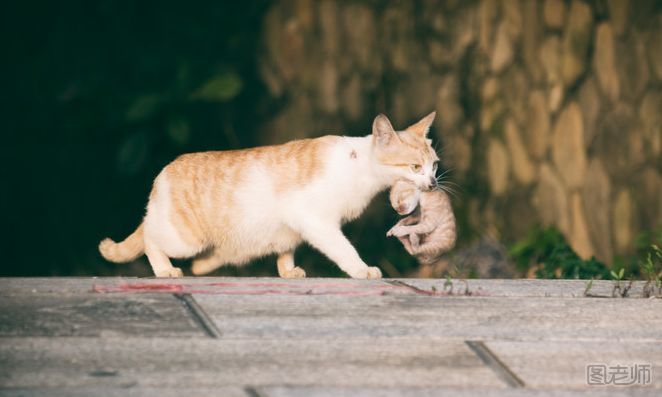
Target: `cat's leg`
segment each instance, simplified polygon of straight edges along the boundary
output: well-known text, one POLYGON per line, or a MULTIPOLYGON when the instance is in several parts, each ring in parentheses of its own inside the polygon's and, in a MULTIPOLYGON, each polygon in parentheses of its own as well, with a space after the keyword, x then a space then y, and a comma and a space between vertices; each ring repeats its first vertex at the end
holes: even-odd
POLYGON ((229 258, 218 248, 212 248, 210 252, 195 258, 192 262, 191 272, 195 275, 204 275, 212 272, 218 268, 228 263, 229 258))
POLYGON ((354 248, 341 231, 340 226, 332 223, 327 223, 309 218, 303 218, 301 224, 293 228, 299 231, 304 239, 338 265, 342 270, 353 278, 381 278, 381 271, 376 267, 370 267, 364 263, 354 248))
POLYGON ((279 276, 283 278, 305 278, 306 274, 304 270, 300 267, 296 267, 294 261, 294 251, 287 251, 279 255, 277 259, 277 265, 279 276))
POLYGON ((146 240, 145 243, 145 253, 156 277, 184 277, 181 268, 173 267, 167 255, 156 245, 146 240))

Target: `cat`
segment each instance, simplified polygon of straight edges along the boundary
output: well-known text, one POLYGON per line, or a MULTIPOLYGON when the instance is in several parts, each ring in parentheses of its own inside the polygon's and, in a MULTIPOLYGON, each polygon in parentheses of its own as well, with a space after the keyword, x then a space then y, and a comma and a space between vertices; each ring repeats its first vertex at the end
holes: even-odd
POLYGON ((416 185, 404 180, 396 182, 392 187, 389 196, 392 207, 401 215, 410 215, 402 219, 387 232, 387 236, 396 236, 402 243, 408 253, 416 257, 421 264, 430 264, 438 260, 441 254, 448 251, 454 247, 456 239, 456 224, 450 200, 446 192, 440 189, 435 189, 428 191, 420 191, 416 185))
POLYGON ((405 130, 396 132, 386 116, 380 115, 373 120, 372 134, 362 137, 331 136, 293 141, 285 144, 240 150, 193 153, 182 155, 164 168, 155 179, 143 221, 133 233, 119 244, 108 238, 98 245, 104 259, 123 264, 145 253, 156 277, 182 277, 181 268, 173 267, 169 258, 194 258, 191 272, 196 275, 206 274, 225 264, 243 265, 252 259, 276 253, 278 276, 285 278, 305 278, 305 271, 295 265, 293 253, 296 247, 304 240, 327 256, 352 278, 381 278, 381 271, 376 267, 368 267, 341 231, 341 225, 358 217, 376 194, 392 185, 396 180, 405 179, 422 189, 431 188, 436 181, 433 170, 436 156, 427 135, 436 114, 433 112, 405 130))

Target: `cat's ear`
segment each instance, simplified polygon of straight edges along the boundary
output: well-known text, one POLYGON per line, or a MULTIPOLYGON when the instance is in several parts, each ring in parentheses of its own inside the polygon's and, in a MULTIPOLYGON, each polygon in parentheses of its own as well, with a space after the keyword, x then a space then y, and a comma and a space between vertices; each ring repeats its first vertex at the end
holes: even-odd
POLYGON ((416 123, 407 128, 407 131, 411 132, 423 138, 427 137, 430 127, 434 120, 436 115, 436 111, 433 111, 422 119, 416 123))
POLYGON ((387 117, 383 114, 379 114, 375 119, 373 123, 372 130, 372 134, 374 138, 374 141, 380 145, 386 145, 394 141, 399 139, 396 133, 387 117))

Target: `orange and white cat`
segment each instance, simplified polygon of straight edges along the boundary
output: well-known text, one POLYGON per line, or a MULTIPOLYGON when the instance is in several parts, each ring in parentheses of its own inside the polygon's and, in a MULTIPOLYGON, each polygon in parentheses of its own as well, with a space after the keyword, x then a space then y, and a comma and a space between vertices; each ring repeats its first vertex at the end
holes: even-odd
POLYGON ((371 135, 360 137, 329 136, 293 141, 285 144, 240 150, 184 154, 165 167, 155 179, 143 221, 131 235, 119 244, 107 238, 100 243, 99 249, 104 258, 113 262, 128 262, 146 253, 156 277, 181 277, 181 269, 173 267, 169 259, 193 257, 192 272, 197 275, 206 274, 225 264, 244 264, 252 259, 274 253, 278 255, 277 264, 279 276, 286 278, 306 277, 304 270, 295 266, 293 254, 296 247, 305 240, 336 263, 345 273, 354 278, 381 278, 380 269, 365 264, 341 230, 342 224, 358 217, 376 194, 402 179, 410 181, 422 189, 429 189, 436 184, 433 168, 436 155, 426 136, 435 116, 434 112, 403 131, 396 132, 384 114, 375 117, 371 135))

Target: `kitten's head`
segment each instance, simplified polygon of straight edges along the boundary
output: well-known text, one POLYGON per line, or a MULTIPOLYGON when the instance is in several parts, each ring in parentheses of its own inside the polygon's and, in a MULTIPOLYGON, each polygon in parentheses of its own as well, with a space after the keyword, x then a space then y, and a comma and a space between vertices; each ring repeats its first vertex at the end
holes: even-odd
POLYGON ((398 214, 403 215, 409 214, 415 210, 418 205, 420 197, 420 190, 411 182, 400 180, 395 183, 392 187, 389 196, 391 204, 398 214))
POLYGON ((435 118, 436 112, 433 112, 403 131, 395 131, 387 117, 381 114, 374 119, 372 132, 373 138, 373 145, 377 161, 382 165, 391 183, 403 179, 411 182, 421 189, 429 190, 437 186, 436 175, 438 157, 431 145, 431 140, 427 138, 430 126, 435 118))

